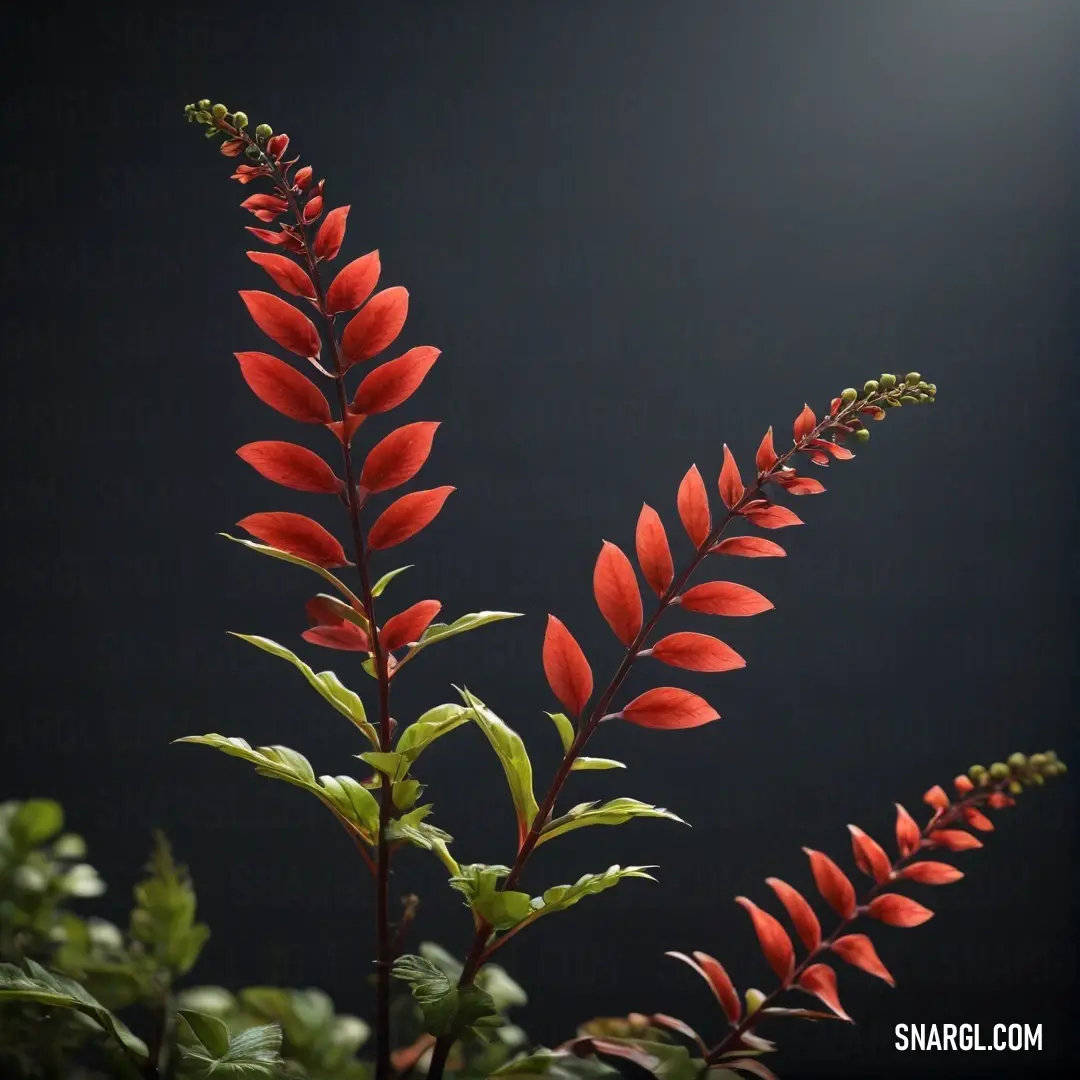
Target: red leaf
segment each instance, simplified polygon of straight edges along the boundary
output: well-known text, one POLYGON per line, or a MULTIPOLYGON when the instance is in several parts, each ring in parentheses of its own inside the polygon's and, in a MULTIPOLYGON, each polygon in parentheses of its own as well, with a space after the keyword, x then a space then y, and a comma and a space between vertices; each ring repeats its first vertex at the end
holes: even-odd
POLYGON ((289 136, 283 133, 270 138, 267 144, 267 155, 276 161, 280 159, 287 150, 289 143, 289 136))
POLYGON ((945 809, 950 805, 950 801, 947 795, 940 785, 935 785, 924 794, 923 801, 928 805, 936 809, 945 809))
POLYGON ((630 561, 620 548, 605 540, 594 567, 593 584, 595 599, 606 621, 624 646, 630 647, 641 628, 643 619, 642 604, 636 577, 630 561))
POLYGON ((373 447, 365 460, 358 485, 368 492, 379 493, 403 484, 416 475, 430 454, 433 439, 440 422, 414 422, 394 430, 373 447))
POLYGON ((886 414, 884 409, 873 405, 869 405, 859 409, 860 414, 869 415, 873 420, 878 421, 885 419, 886 414))
POLYGON ((360 413, 349 413, 345 421, 336 421, 326 424, 327 427, 344 446, 349 447, 356 431, 366 418, 366 414, 360 413))
POLYGON ((735 901, 745 908, 749 913, 763 953, 776 975, 786 984, 790 979, 794 969, 794 949, 789 936, 776 918, 760 908, 746 897, 738 896, 735 901))
POLYGON ((725 506, 730 509, 736 505, 743 496, 745 489, 737 464, 728 446, 724 443, 723 450, 723 462, 718 485, 721 498, 725 506))
POLYGON ((848 828, 851 833, 854 858, 859 869, 880 884, 888 879, 892 868, 891 861, 882 847, 860 828, 849 824, 848 828))
POLYGON ((246 253, 251 261, 262 267, 282 290, 295 296, 312 299, 316 296, 314 287, 308 274, 293 260, 281 255, 252 251, 246 253))
POLYGON ((680 952, 670 951, 666 955, 679 960, 688 965, 707 982, 724 1011, 730 1023, 734 1025, 738 1023, 742 1014, 742 1004, 733 984, 720 962, 704 952, 695 951, 692 958, 680 952))
POLYGON ((961 796, 966 794, 973 790, 974 784, 968 776, 961 774, 954 778, 953 783, 956 790, 961 796))
POLYGON ((379 253, 375 250, 354 260, 348 264, 337 274, 326 293, 326 308, 328 313, 333 314, 357 309, 368 299, 378 280, 381 269, 379 253))
POLYGON ((385 651, 390 652, 403 646, 417 641, 441 609, 441 602, 434 600, 425 600, 414 604, 389 619, 379 633, 379 639, 385 651))
POLYGON ((292 247, 291 238, 287 233, 247 226, 246 229, 259 239, 273 246, 281 246, 292 247))
POLYGON ((852 934, 838 939, 832 943, 831 949, 848 963, 887 982, 891 986, 895 985, 894 978, 881 962, 870 939, 865 934, 852 934))
POLYGON ((802 974, 798 982, 799 987, 817 997, 839 1017, 850 1022, 851 1018, 842 1007, 838 995, 837 980, 835 972, 828 964, 818 963, 807 968, 802 974))
POLYGON ((966 807, 963 812, 966 821, 969 826, 980 831, 993 831, 995 828, 993 822, 974 807, 966 807))
POLYGON ((658 596, 662 596, 673 580, 674 572, 673 562, 663 523, 654 509, 644 504, 637 523, 635 540, 637 557, 645 579, 658 596))
POLYGON ((804 851, 809 858, 816 886, 823 897, 835 911, 847 920, 853 917, 857 907, 855 890, 852 883, 835 862, 822 852, 804 847, 804 851))
POLYGON ((437 516, 449 495, 456 489, 450 485, 437 488, 409 493, 398 499, 387 508, 374 523, 368 535, 368 545, 373 550, 382 550, 404 542, 428 525, 437 516))
POLYGON ((280 359, 262 352, 242 352, 234 354, 239 362, 244 379, 259 399, 274 409, 295 420, 312 423, 329 423, 332 416, 329 405, 322 393, 310 380, 280 359))
MULTIPOLYGON (((337 256, 344 239, 346 228, 346 220, 350 206, 336 208, 328 213, 320 226, 313 245, 313 251, 317 258, 323 260, 331 260, 337 256)), ((301 173, 305 170, 301 170, 296 175, 299 183, 301 173)))
POLYGON ((849 450, 833 441, 820 439, 813 439, 808 444, 811 448, 828 454, 837 460, 851 460, 855 455, 849 450))
POLYGON ((752 558, 771 557, 786 557, 786 551, 779 545, 767 539, 753 536, 739 536, 725 539, 710 549, 711 553, 752 558))
POLYGON ((342 352, 350 365, 372 358, 389 346, 397 337, 404 325, 408 310, 408 292, 404 287, 396 286, 377 292, 345 327, 341 342, 342 352))
POLYGON ((419 346, 411 349, 401 356, 375 367, 360 383, 350 407, 356 411, 368 414, 375 414, 387 411, 401 404, 415 392, 440 354, 438 349, 428 346, 419 346))
POLYGON ((889 925, 905 928, 918 926, 932 918, 934 913, 910 898, 896 893, 883 893, 874 898, 867 907, 867 914, 889 925))
POLYGON ((944 847, 952 851, 959 851, 980 848, 984 845, 973 835, 962 830, 940 829, 931 831, 928 837, 929 841, 933 844, 944 847))
POLYGON ((804 404, 804 408, 796 419, 793 428, 795 442, 800 442, 808 436, 813 430, 816 425, 817 421, 815 414, 808 405, 804 404))
POLYGON ((236 451, 239 457, 268 479, 285 487, 300 491, 333 494, 340 492, 344 486, 327 463, 314 452, 295 444, 279 441, 260 441, 244 445, 236 451))
POLYGON ((553 615, 549 614, 542 650, 543 668, 550 687, 558 699, 572 716, 579 716, 593 691, 593 675, 589 664, 579 644, 563 623, 553 615))
POLYGON ((735 616, 751 616, 771 609, 775 606, 765 597, 751 588, 736 583, 723 581, 714 581, 700 584, 689 589, 680 596, 679 603, 686 610, 714 615, 735 616))
POLYGON ((297 170, 294 179, 294 186, 300 191, 305 191, 310 184, 313 176, 313 170, 311 166, 305 166, 297 170))
POLYGON ((707 1047, 700 1035, 687 1023, 675 1017, 660 1013, 654 1013, 649 1016, 649 1023, 677 1033, 692 1041, 696 1042, 703 1052, 707 1052, 707 1047))
POLYGON ((242 139, 230 139, 222 143, 219 148, 220 153, 224 156, 233 157, 237 156, 244 148, 245 144, 242 139))
POLYGON ((254 193, 241 203, 241 207, 253 211, 271 211, 278 214, 288 210, 288 204, 283 198, 265 193, 254 193))
POLYGON ((921 842, 921 832, 915 821, 902 805, 897 803, 896 839, 899 852, 903 856, 907 856, 917 850, 921 842))
POLYGON ((303 208, 302 214, 302 218, 305 224, 311 224, 321 215, 324 201, 321 195, 316 194, 310 198, 303 208))
POLYGON ((779 459, 775 452, 773 442, 773 430, 771 425, 763 437, 756 454, 756 466, 759 473, 768 473, 779 459))
POLYGON ((998 809, 1010 807, 1015 805, 1015 799, 1003 792, 997 791, 991 793, 987 801, 987 805, 994 809, 998 809))
POLYGON ((677 506, 680 519, 689 537, 696 547, 700 548, 711 533, 711 515, 705 485, 696 465, 692 465, 681 481, 677 497, 677 506))
POLYGON ((815 951, 821 943, 821 930, 819 921, 811 906, 802 894, 781 879, 770 877, 765 880, 776 894, 787 911, 800 939, 809 952, 815 951))
POLYGON ((693 728, 720 719, 719 714, 702 698, 686 690, 670 687, 659 687, 645 692, 624 707, 621 714, 624 719, 641 727, 663 730, 675 730, 693 728))
POLYGON ((904 879, 930 885, 943 885, 952 883, 959 880, 965 876, 962 872, 949 864, 933 861, 920 861, 912 864, 899 872, 898 877, 904 879))
POLYGON ((328 569, 350 565, 341 544, 321 525, 306 516, 287 512, 266 512, 251 515, 236 523, 257 539, 268 545, 328 569))
POLYGON ((656 643, 650 651, 653 657, 674 667, 703 672, 721 672, 746 667, 746 662, 742 657, 724 643, 708 635, 681 631, 665 637, 656 643))
POLYGON ((782 476, 778 473, 775 478, 788 493, 795 496, 810 495, 822 493, 826 490, 822 483, 816 479, 789 473, 782 476))
POLYGON ((745 516, 756 526, 771 529, 780 528, 803 524, 802 520, 789 509, 779 505, 771 504, 762 506, 752 507, 744 511, 745 516))
POLYGON ((346 621, 337 606, 324 596, 316 595, 304 605, 312 626, 336 626, 346 621))
POLYGON ((343 651, 360 652, 371 652, 368 635, 358 626, 345 620, 336 625, 317 625, 303 632, 301 636, 310 643, 319 646, 343 651))
POLYGON ((285 301, 274 295, 260 291, 246 290, 239 293, 257 326, 279 345, 298 355, 306 357, 318 357, 320 350, 320 337, 313 323, 304 315, 285 301))

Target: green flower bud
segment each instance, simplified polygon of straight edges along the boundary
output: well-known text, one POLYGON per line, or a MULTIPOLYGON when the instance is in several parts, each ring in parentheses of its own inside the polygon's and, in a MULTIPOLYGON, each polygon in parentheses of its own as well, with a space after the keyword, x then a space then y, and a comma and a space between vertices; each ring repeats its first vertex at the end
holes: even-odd
POLYGON ((908 386, 916 386, 921 380, 921 375, 917 372, 910 372, 905 376, 905 381, 908 386))
POLYGON ((1060 774, 1060 769, 1058 763, 1049 763, 1040 770, 1042 775, 1052 777, 1054 777, 1060 774))
POLYGON ((936 394, 937 390, 936 384, 928 383, 927 386, 927 392, 932 395, 936 394))
POLYGON ((927 390, 929 385, 925 380, 920 380, 918 384, 918 389, 923 391, 927 390))
POLYGON ((201 123, 208 123, 212 120, 210 114, 205 111, 201 110, 195 113, 195 119, 201 123))
POLYGON ((1045 756, 1048 761, 1058 761, 1058 756, 1054 750, 1049 750, 1045 752, 1045 756))
POLYGON ((856 430, 854 434, 857 441, 864 443, 869 441, 870 437, 870 432, 866 427, 856 430))
POLYGON ((1016 770, 1023 769, 1028 763, 1027 756, 1020 752, 1015 752, 1007 758, 1007 763, 1011 769, 1016 770))
POLYGON ((989 773, 990 777, 996 781, 1006 779, 1010 774, 1010 767, 1003 762, 995 762, 990 766, 989 773))
POLYGON ((196 106, 190 103, 184 106, 184 111, 186 115, 192 115, 196 110, 196 106))
POLYGON ((208 99, 201 99, 198 103, 198 107, 202 110, 206 110, 210 109, 211 105, 211 101, 208 99))
POLYGON ((858 392, 853 388, 850 387, 843 390, 841 396, 841 401, 845 404, 850 404, 858 399, 858 392))
POLYGON ((968 775, 971 780, 976 783, 980 782, 981 778, 986 775, 987 770, 981 765, 977 764, 971 766, 968 771, 968 775))
POLYGON ((900 407, 900 402, 894 398, 889 397, 884 400, 885 407, 889 408, 893 408, 900 407))
POLYGON ((745 991, 746 1007, 747 1016, 755 1014, 766 999, 766 995, 759 990, 752 988, 745 991))
POLYGON ((864 385, 864 393, 868 395, 872 394, 878 391, 879 385, 876 380, 868 380, 864 385))
POLYGON ((212 114, 215 119, 222 119, 226 116, 228 111, 226 105, 219 103, 213 106, 212 110, 212 114))
POLYGON ((1011 794, 1016 795, 1021 794, 1023 790, 1023 786, 1020 782, 1013 780, 1008 786, 1008 790, 1011 794))
POLYGON ((1032 776, 1032 780, 1037 786, 1041 786, 1045 784, 1045 777, 1041 773, 1037 773, 1032 776))
POLYGON ((909 394, 903 394, 899 399, 902 404, 915 404, 919 403, 918 398, 909 394))
POLYGON ((261 139, 269 139, 273 134, 273 130, 270 125, 264 123, 257 126, 256 131, 256 136, 261 139))
POLYGON ((917 394, 918 402, 923 403, 927 403, 930 399, 929 395, 924 393, 917 394))
POLYGON ((887 390, 893 388, 896 384, 896 377, 894 374, 886 373, 881 375, 878 381, 881 388, 887 390))
POLYGON ((236 112, 234 115, 234 126, 239 129, 243 129, 247 126, 249 121, 246 113, 242 112, 236 112))
POLYGON ((1030 756, 1029 762, 1032 768, 1036 769, 1040 769, 1050 763, 1050 758, 1045 754, 1041 753, 1037 753, 1030 756))

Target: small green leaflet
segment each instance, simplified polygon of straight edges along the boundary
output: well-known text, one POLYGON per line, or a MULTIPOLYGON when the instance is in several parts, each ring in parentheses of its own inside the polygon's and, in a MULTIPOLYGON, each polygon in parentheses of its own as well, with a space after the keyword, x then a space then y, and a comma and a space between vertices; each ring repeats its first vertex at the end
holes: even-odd
POLYGON ((573 724, 565 714, 561 713, 549 713, 545 713, 554 723, 559 735, 562 745, 564 753, 569 753, 575 737, 575 732, 573 724))
POLYGON ((412 564, 392 570, 385 574, 373 585, 371 590, 372 596, 378 598, 383 592, 389 583, 397 576, 406 570, 412 568, 412 564))
POLYGON ((365 736, 375 749, 379 749, 379 738, 373 726, 368 722, 362 701, 356 693, 344 686, 332 671, 316 672, 288 649, 269 639, 259 636, 231 633, 231 635, 275 656, 286 660, 297 668, 316 691, 338 711, 352 722, 365 736))
POLYGON ((477 1022, 497 1015, 493 999, 474 984, 459 988, 440 967, 419 955, 403 955, 394 964, 392 975, 410 985, 413 995, 423 1014, 426 1030, 435 1036, 450 1035, 459 1036, 469 1031, 477 1022))
POLYGON ((275 1023, 232 1033, 221 1018, 183 1009, 177 1015, 177 1047, 180 1059, 176 1072, 177 1080, 275 1080, 280 1077, 284 1063, 280 1055, 282 1038, 280 1026, 275 1023))
POLYGON ((411 765, 434 740, 451 731, 472 719, 472 712, 464 706, 454 703, 447 703, 432 708, 423 714, 401 734, 395 750, 411 765))
POLYGON ((433 644, 494 622, 520 617, 522 613, 516 613, 497 611, 482 611, 463 615, 450 624, 440 623, 433 623, 428 626, 417 643, 408 650, 399 663, 399 667, 410 660, 419 652, 433 644))
POLYGON ((538 807, 532 786, 532 767, 522 738, 466 689, 458 689, 469 708, 475 721, 484 733, 502 764, 512 796, 517 816, 519 843, 523 842, 538 812, 538 807))
POLYGON ((578 828, 595 825, 619 825, 635 818, 663 818, 686 824, 683 820, 670 811, 630 798, 623 797, 601 804, 597 802, 586 802, 574 807, 566 814, 549 822, 540 833, 538 845, 578 828))
POLYGON ((656 867, 631 866, 623 868, 616 864, 601 873, 585 874, 574 884, 554 886, 546 890, 542 897, 542 905, 537 912, 538 916, 567 909, 586 897, 597 894, 616 885, 621 881, 628 878, 638 878, 651 881, 657 880, 647 871, 656 867))
POLYGON ((70 1009, 83 1014, 112 1037, 134 1061, 144 1064, 149 1056, 146 1045, 81 985, 68 977, 49 971, 32 960, 26 959, 24 970, 12 964, 0 963, 0 1004, 6 1001, 32 1002, 50 1007, 70 1009))
POLYGON ((534 903, 527 893, 516 891, 499 891, 497 883, 511 872, 509 867, 498 865, 469 864, 461 867, 459 875, 451 878, 449 884, 466 897, 469 906, 497 930, 511 929, 534 913, 534 903))
POLYGON ((627 765, 614 759, 587 757, 583 756, 576 758, 571 767, 571 771, 585 771, 619 769, 625 769, 627 765))

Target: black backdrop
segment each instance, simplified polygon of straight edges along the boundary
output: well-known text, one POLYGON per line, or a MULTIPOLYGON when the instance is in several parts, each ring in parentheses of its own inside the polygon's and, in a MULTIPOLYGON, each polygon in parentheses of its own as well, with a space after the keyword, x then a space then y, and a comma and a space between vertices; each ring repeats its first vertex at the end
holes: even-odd
MULTIPOLYGON (((214 537, 252 510, 318 508, 271 487, 232 455, 244 441, 305 436, 250 396, 230 352, 265 347, 234 292, 266 284, 244 255, 242 191, 179 109, 204 94, 285 130, 328 182, 330 202, 351 202, 347 254, 381 248, 385 283, 406 283, 414 301, 404 342, 439 344, 445 355, 399 418, 444 420, 424 480, 459 486, 437 524, 402 552, 416 567, 392 588, 398 604, 437 595, 450 615, 492 606, 529 614, 429 652, 395 694, 404 719, 468 684, 524 733, 541 779, 558 759, 539 653, 545 612, 557 611, 583 640, 601 677, 619 651, 591 602, 590 569, 602 537, 628 547, 641 501, 660 507, 675 536, 674 490, 693 460, 713 484, 725 440, 747 464, 764 427, 882 371, 919 369, 941 387, 938 405, 891 414, 856 461, 823 474, 829 494, 799 502, 809 527, 784 533, 791 558, 734 568, 773 599, 778 611, 721 628, 750 662, 746 672, 684 681, 710 694, 724 721, 671 736, 609 724, 597 748, 630 768, 575 780, 572 797, 630 794, 677 810, 694 829, 658 822, 582 832, 539 853, 526 878, 535 889, 616 862, 661 863, 661 884, 629 883, 523 936, 503 959, 533 994, 521 1022, 549 1044, 589 1015, 660 1009, 716 1025, 707 991, 663 950, 703 948, 720 955, 743 986, 770 980, 734 894, 766 899, 765 875, 808 885, 802 844, 844 855, 849 820, 887 838, 895 798, 914 806, 927 785, 1016 749, 1074 748, 1072 409, 1077 215, 1078 6, 1072 3, 459 3, 272 6, 21 13, 8 23, 4 129, 4 795, 62 797, 108 880, 117 918, 154 826, 164 827, 193 871, 213 937, 197 974, 202 981, 325 986, 343 1010, 367 1010, 371 893, 347 842, 316 803, 208 750, 168 745, 175 736, 213 730, 301 748, 321 771, 349 771, 356 740, 287 667, 224 637, 226 627, 296 643, 310 581, 214 537)), ((960 856, 968 880, 924 897, 939 913, 925 928, 874 934, 897 990, 845 969, 840 992, 861 1025, 779 1030, 786 1076, 1059 1075, 1075 1051, 1074 792, 1070 781, 1023 800, 981 852, 960 856), (1041 1022, 1042 1054, 900 1054, 891 1028, 904 1022, 1041 1022)), ((424 764, 438 815, 464 860, 508 861, 513 833, 501 772, 478 732, 465 729, 431 751, 424 764)), ((469 924, 436 865, 418 854, 401 859, 397 887, 422 893, 419 933, 461 951, 469 924)))

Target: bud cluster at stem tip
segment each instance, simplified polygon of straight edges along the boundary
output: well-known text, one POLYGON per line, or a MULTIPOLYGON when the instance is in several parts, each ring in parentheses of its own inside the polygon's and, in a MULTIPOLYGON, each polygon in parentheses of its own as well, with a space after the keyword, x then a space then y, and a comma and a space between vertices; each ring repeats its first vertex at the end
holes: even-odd
MULTIPOLYGON (((197 102, 186 104, 184 111, 188 122, 195 122, 205 125, 207 138, 212 138, 221 133, 237 138, 250 124, 247 114, 241 111, 233 111, 221 103, 212 104, 210 99, 202 99, 197 102)), ((272 127, 264 122, 255 127, 254 144, 246 148, 245 155, 255 160, 261 156, 260 150, 274 134, 272 127)))
POLYGON ((973 764, 968 772, 969 778, 978 786, 988 787, 995 785, 1003 786, 1013 795, 1019 794, 1026 787, 1045 784, 1045 778, 1063 775, 1067 770, 1065 763, 1060 761, 1055 751, 1049 750, 1028 756, 1018 752, 1011 754, 1006 762, 994 762, 988 767, 973 764))
POLYGON ((851 387, 845 388, 833 403, 833 413, 842 408, 845 419, 845 429, 854 435, 855 440, 866 443, 870 437, 870 432, 854 414, 859 413, 866 414, 877 420, 885 418, 883 408, 897 408, 907 404, 933 403, 936 399, 937 388, 935 384, 925 381, 918 372, 908 372, 901 381, 895 374, 884 373, 877 378, 866 381, 861 390, 851 387))

